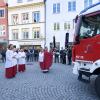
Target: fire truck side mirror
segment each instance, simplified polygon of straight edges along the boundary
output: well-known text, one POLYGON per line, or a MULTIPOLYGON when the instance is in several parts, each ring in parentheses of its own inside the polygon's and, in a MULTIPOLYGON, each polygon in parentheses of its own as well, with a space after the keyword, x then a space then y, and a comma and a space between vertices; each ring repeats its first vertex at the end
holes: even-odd
POLYGON ((78 14, 75 19, 75 23, 77 23, 78 19, 78 14))

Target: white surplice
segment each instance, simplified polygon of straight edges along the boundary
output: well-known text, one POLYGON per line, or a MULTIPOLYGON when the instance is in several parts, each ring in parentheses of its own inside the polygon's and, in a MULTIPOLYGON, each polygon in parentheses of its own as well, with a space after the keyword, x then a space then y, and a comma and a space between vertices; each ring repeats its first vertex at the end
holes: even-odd
POLYGON ((17 52, 13 52, 13 66, 17 65, 17 62, 18 56, 17 52))
POLYGON ((26 56, 25 52, 18 52, 18 64, 25 64, 26 62, 26 56))
POLYGON ((13 67, 13 51, 8 49, 6 52, 6 57, 5 68, 8 68, 13 67))
POLYGON ((39 62, 43 62, 44 58, 44 52, 39 52, 39 62))

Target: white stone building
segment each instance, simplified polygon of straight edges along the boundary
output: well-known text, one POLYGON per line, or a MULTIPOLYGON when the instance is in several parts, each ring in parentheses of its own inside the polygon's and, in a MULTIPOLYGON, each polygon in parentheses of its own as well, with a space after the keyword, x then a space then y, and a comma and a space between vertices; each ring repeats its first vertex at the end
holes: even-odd
POLYGON ((69 34, 69 42, 72 42, 73 40, 74 27, 75 27, 73 20, 74 18, 75 20, 76 14, 77 16, 80 12, 81 11, 85 8, 92 4, 99 2, 100 2, 100 0, 46 0, 46 44, 50 49, 50 44, 52 45, 53 40, 53 36, 55 36, 55 39, 57 43, 56 46, 60 47, 58 48, 65 47, 65 36, 68 31, 69 34))
POLYGON ((18 48, 23 46, 24 47, 28 47, 26 46, 31 47, 36 46, 36 47, 40 46, 44 47, 45 39, 45 19, 44 15, 45 17, 44 10, 45 12, 44 7, 45 7, 44 4, 44 0, 8 0, 8 14, 9 36, 9 45, 10 43, 16 45, 17 47, 18 48))

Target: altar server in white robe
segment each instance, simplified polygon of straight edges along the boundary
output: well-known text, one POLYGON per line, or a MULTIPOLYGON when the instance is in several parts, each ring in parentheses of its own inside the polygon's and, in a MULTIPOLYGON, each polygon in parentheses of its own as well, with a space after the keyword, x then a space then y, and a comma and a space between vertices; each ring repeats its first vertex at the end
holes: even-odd
POLYGON ((42 67, 44 67, 44 51, 42 47, 40 48, 39 57, 39 64, 42 71, 44 70, 42 67), (43 70, 42 70, 42 69, 43 69, 43 70))
POLYGON ((17 50, 15 46, 13 49, 13 63, 14 71, 14 75, 18 74, 17 73, 17 66, 18 54, 16 51, 17 50))
POLYGON ((20 72, 24 72, 26 69, 25 64, 26 66, 26 55, 23 49, 21 48, 19 52, 18 53, 18 71, 20 72))
POLYGON ((5 69, 5 77, 8 78, 12 78, 16 75, 14 75, 13 62, 13 46, 14 45, 10 44, 9 43, 8 48, 6 52, 6 56, 5 69))

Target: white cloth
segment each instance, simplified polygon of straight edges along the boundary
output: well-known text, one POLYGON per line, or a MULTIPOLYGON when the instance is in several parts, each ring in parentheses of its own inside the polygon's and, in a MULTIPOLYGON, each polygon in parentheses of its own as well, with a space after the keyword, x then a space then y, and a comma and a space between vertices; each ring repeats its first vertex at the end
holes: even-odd
POLYGON ((44 53, 43 52, 39 52, 39 62, 43 62, 44 58, 44 53))
POLYGON ((78 74, 78 66, 80 66, 76 63, 74 63, 73 72, 73 74, 78 74))
POLYGON ((17 65, 17 62, 18 56, 17 52, 13 52, 13 66, 17 65))
POLYGON ((5 68, 8 68, 13 67, 13 51, 11 50, 7 50, 6 53, 6 57, 5 68))
POLYGON ((26 63, 26 59, 25 61, 26 58, 26 56, 25 52, 18 52, 18 64, 25 64, 26 63))

